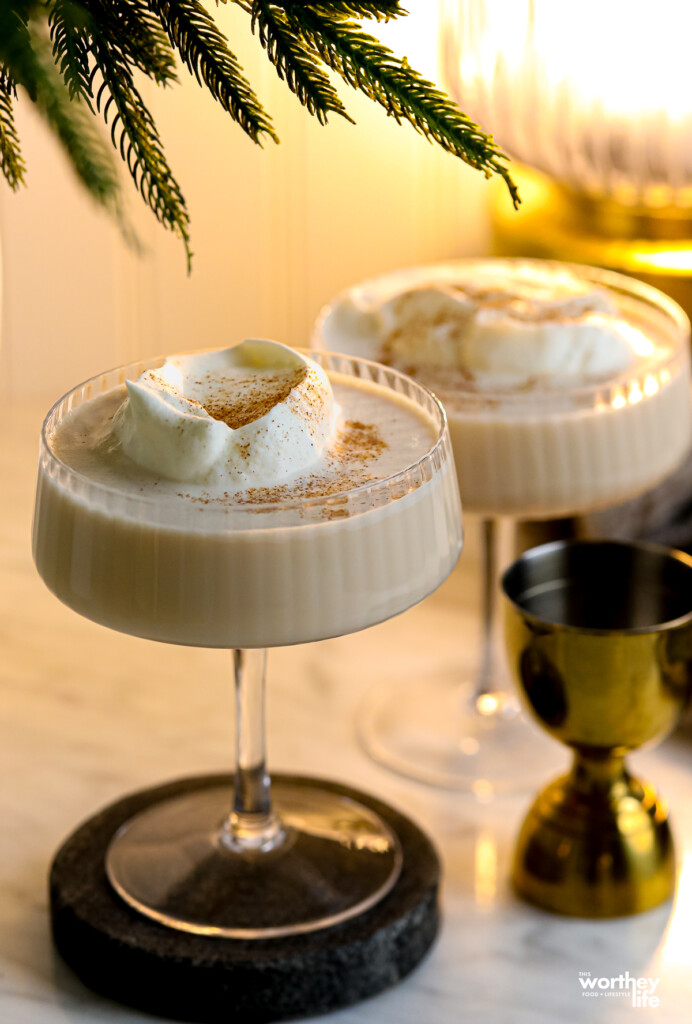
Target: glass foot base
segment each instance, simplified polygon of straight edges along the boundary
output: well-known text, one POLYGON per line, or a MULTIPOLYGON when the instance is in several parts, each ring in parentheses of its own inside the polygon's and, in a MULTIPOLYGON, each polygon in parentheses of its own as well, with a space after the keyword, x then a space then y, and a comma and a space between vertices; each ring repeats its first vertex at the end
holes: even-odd
POLYGON ((481 800, 508 793, 533 791, 548 778, 565 770, 567 753, 523 716, 513 695, 502 692, 486 694, 474 701, 469 689, 459 685, 458 679, 422 682, 418 679, 410 682, 393 680, 377 687, 367 696, 358 716, 359 739, 366 752, 377 762, 408 778, 437 787, 470 792, 481 800))
POLYGON ((108 879, 122 899, 143 914, 173 928, 204 935, 245 939, 262 939, 314 931, 340 923, 369 909, 391 890, 401 871, 402 855, 397 837, 373 811, 352 799, 321 788, 318 781, 278 782, 272 786, 272 799, 281 821, 281 833, 272 848, 240 852, 230 846, 225 826, 232 803, 232 789, 217 785, 162 801, 132 818, 114 835, 105 860, 108 879))

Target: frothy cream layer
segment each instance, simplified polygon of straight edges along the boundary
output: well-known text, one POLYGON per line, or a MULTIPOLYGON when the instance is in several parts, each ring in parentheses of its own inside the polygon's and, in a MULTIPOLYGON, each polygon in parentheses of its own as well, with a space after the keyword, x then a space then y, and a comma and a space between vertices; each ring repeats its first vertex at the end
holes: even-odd
POLYGON ((464 508, 487 515, 505 514, 534 518, 565 515, 622 501, 654 485, 679 464, 690 444, 691 424, 687 335, 671 316, 628 289, 627 279, 609 275, 623 284, 616 290, 602 282, 604 275, 540 261, 498 259, 443 264, 397 272, 363 283, 337 298, 318 320, 316 342, 330 349, 383 361, 413 375, 439 395, 447 412, 464 508))
POLYGON ((139 466, 170 480, 230 487, 271 486, 324 462, 325 454, 334 443, 338 412, 328 377, 316 363, 284 345, 269 340, 246 340, 237 346, 216 352, 171 357, 160 367, 144 372, 137 381, 127 381, 127 399, 115 414, 112 430, 125 455, 139 466))
MULTIPOLYGON (((323 446, 318 459, 310 459, 302 469, 296 469, 295 460, 274 475, 229 472, 223 461, 207 474, 189 473, 186 481, 133 460, 118 439, 118 425, 131 400, 129 387, 117 388, 84 404, 76 415, 67 418, 53 440, 53 450, 62 461, 88 480, 118 492, 148 502, 155 501, 162 522, 186 522, 191 510, 206 508, 208 520, 214 512, 222 523, 239 519, 248 527, 247 508, 256 504, 263 507, 261 526, 270 521, 280 523, 316 521, 334 514, 356 514, 371 507, 373 499, 367 492, 350 496, 347 504, 339 504, 340 495, 394 476, 424 457, 435 442, 435 428, 429 417, 402 396, 390 393, 366 380, 357 383, 335 372, 329 381, 330 401, 338 411, 329 443, 323 446)), ((266 435, 259 434, 259 460, 264 463, 266 435)), ((278 458, 283 450, 280 439, 273 454, 278 458)), ((172 459, 175 451, 175 436, 170 441, 172 459)))
POLYGON ((528 386, 564 388, 619 376, 660 354, 652 337, 640 326, 627 321, 607 290, 583 280, 563 266, 521 263, 481 264, 475 269, 460 267, 454 281, 423 282, 383 296, 366 287, 351 291, 336 301, 324 326, 326 344, 339 348, 345 340, 377 342, 381 359, 420 376, 427 373, 438 387, 448 372, 456 373, 472 388, 489 391, 528 386))
MULTIPOLYGON (((318 461, 268 485, 242 480, 233 485, 216 470, 202 479, 182 482, 131 460, 113 428, 124 415, 126 373, 118 371, 79 396, 66 398, 49 417, 39 473, 34 531, 34 557, 40 574, 53 592, 74 610, 112 628, 157 640, 218 647, 260 647, 305 642, 348 633, 395 615, 433 591, 452 569, 462 547, 458 491, 449 441, 439 409, 430 394, 393 374, 357 364, 358 370, 327 374, 337 416, 331 440, 324 447, 318 461)), ((211 415, 208 398, 198 392, 207 412, 211 415)))

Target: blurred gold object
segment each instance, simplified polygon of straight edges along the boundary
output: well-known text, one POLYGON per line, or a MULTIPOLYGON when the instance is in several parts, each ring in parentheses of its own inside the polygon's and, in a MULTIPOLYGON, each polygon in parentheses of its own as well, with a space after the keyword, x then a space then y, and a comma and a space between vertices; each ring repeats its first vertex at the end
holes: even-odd
POLYGON ((557 259, 603 267, 630 274, 665 292, 677 301, 688 314, 692 315, 692 211, 689 207, 667 206, 658 207, 624 205, 611 198, 592 197, 556 182, 535 170, 513 162, 512 171, 524 202, 516 212, 499 189, 493 189, 492 217, 495 254, 505 256, 522 256, 557 259))
POLYGON ((599 541, 560 541, 525 552, 505 573, 502 586, 507 597, 506 642, 510 666, 529 712, 552 736, 574 749, 573 770, 546 787, 534 802, 520 832, 515 856, 513 880, 517 892, 537 905, 559 913, 584 917, 612 917, 647 910, 670 898, 675 888, 675 858, 666 805, 652 786, 631 776, 624 763, 627 752, 668 734, 689 695, 692 678, 692 557, 653 545, 599 541))

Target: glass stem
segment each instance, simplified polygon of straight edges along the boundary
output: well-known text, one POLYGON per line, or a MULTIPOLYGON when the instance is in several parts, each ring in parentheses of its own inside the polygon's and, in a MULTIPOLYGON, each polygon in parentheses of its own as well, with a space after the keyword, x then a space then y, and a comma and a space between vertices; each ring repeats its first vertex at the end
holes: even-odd
POLYGON ((238 851, 265 850, 272 849, 283 840, 284 834, 279 817, 272 808, 270 779, 266 764, 265 674, 267 652, 263 649, 244 650, 236 649, 233 654, 236 706, 236 758, 233 809, 223 829, 223 839, 226 845, 238 851))
POLYGON ((498 619, 498 579, 501 566, 507 562, 513 523, 505 523, 497 519, 488 518, 481 521, 481 562, 482 645, 474 695, 474 703, 479 711, 486 715, 505 710, 507 705, 512 703, 513 695, 507 690, 498 619))

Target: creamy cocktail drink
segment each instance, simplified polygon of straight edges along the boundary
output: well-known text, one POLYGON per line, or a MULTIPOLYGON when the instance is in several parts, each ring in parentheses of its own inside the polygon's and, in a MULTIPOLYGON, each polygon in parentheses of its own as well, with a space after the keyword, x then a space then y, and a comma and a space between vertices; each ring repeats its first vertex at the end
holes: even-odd
POLYGON ((654 485, 678 465, 690 445, 689 349, 675 317, 650 303, 650 289, 616 275, 540 261, 518 260, 477 260, 415 268, 374 279, 345 292, 323 314, 317 329, 325 347, 380 360, 411 374, 439 395, 447 411, 464 507, 486 516, 505 515, 527 518, 556 517, 620 502, 654 485))
POLYGON ((48 420, 45 442, 51 457, 41 463, 35 533, 35 559, 41 575, 57 596, 82 614, 115 629, 154 639, 195 645, 259 647, 288 644, 348 633, 399 613, 431 592, 451 569, 458 554, 457 498, 453 466, 442 458, 443 439, 438 410, 428 396, 420 405, 400 390, 378 383, 379 369, 357 378, 334 360, 328 372, 315 361, 273 342, 251 341, 221 352, 171 358, 129 382, 112 377, 107 388, 68 413, 61 404, 48 420))
POLYGON ((539 765, 541 738, 535 734, 524 740, 515 721, 519 703, 505 686, 502 653, 494 637, 499 520, 554 518, 617 504, 652 487, 681 464, 691 440, 689 325, 680 307, 658 291, 624 276, 589 268, 529 259, 477 259, 417 267, 373 278, 347 290, 320 312, 313 339, 326 348, 382 361, 416 377, 440 397, 448 415, 460 490, 465 509, 483 516, 483 644, 469 698, 462 700, 454 682, 383 686, 373 695, 362 726, 366 745, 375 758, 406 774, 438 784, 486 793, 533 784, 531 776, 553 768, 539 765))
POLYGON ((396 615, 432 592, 449 575, 460 553, 462 536, 458 488, 444 412, 430 391, 395 371, 366 361, 325 353, 302 354, 274 342, 255 340, 221 351, 179 356, 113 371, 75 388, 49 412, 42 435, 34 530, 35 565, 52 591, 75 611, 119 631, 173 643, 233 648, 236 695, 236 769, 234 786, 217 777, 193 781, 180 796, 153 796, 148 807, 117 829, 105 857, 105 872, 115 892, 139 912, 167 926, 207 936, 262 940, 330 927, 370 908, 395 886, 403 863, 398 835, 358 795, 312 779, 281 778, 270 787, 264 743, 264 648, 343 635, 396 615))

